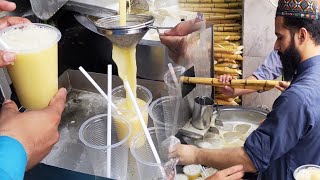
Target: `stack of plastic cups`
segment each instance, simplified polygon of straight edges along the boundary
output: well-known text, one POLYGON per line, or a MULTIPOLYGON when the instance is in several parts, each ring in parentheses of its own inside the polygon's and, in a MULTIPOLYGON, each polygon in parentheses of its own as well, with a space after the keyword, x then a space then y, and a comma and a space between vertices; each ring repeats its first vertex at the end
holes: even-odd
POLYGON ((161 164, 157 163, 155 159, 150 146, 143 131, 136 135, 133 139, 130 146, 130 150, 132 154, 136 161, 138 169, 140 179, 148 179, 157 180, 164 179, 163 175, 163 171, 170 172, 174 171, 175 164, 172 164, 168 159, 168 148, 173 146, 181 141, 174 141, 174 137, 168 139, 165 133, 165 128, 148 128, 149 132, 152 139, 156 147, 157 152, 158 152, 161 159, 161 164), (169 162, 169 167, 168 163, 165 162, 169 162))
MULTIPOLYGON (((179 111, 180 115, 181 113, 186 114, 182 116, 184 119, 186 115, 187 117, 187 118, 182 120, 185 123, 189 121, 189 120, 192 116, 192 111, 194 104, 194 91, 192 91, 187 95, 184 97, 179 96, 179 95, 181 92, 181 88, 176 86, 173 80, 172 74, 169 71, 165 73, 164 77, 164 81, 167 86, 169 96, 177 97, 175 98, 177 99, 173 101, 177 101, 177 100, 182 101, 178 104, 180 104, 179 111)), ((185 68, 181 66, 178 66, 174 68, 175 76, 176 74, 177 80, 185 72, 185 68)), ((181 116, 179 120, 181 121, 181 116)), ((184 86, 179 85, 182 87, 184 86)))
POLYGON ((189 108, 188 104, 182 101, 179 106, 180 107, 177 107, 177 103, 176 103, 179 99, 178 97, 170 96, 164 96, 166 97, 159 98, 152 102, 149 108, 149 114, 154 123, 154 127, 160 128, 164 128, 167 130, 166 133, 167 137, 174 135, 188 122, 191 115, 190 114, 189 108), (177 116, 177 120, 175 123, 175 112, 176 108, 179 108, 178 114, 177 116))
POLYGON ((86 149, 95 175, 109 178, 114 179, 118 179, 123 180, 127 179, 128 153, 128 140, 130 136, 131 132, 131 128, 129 123, 125 121, 116 121, 112 119, 111 145, 109 147, 107 144, 107 114, 102 114, 93 117, 84 122, 81 127, 79 131, 79 139, 86 145, 86 149), (108 159, 107 152, 111 152, 111 159, 108 159), (112 165, 108 167, 108 162, 112 165), (110 174, 107 173, 110 172, 110 174))

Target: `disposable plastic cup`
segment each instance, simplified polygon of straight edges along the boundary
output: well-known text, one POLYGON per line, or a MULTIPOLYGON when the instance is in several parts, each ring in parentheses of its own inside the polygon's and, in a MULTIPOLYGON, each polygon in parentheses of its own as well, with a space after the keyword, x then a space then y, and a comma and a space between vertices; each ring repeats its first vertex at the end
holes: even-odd
MULTIPOLYGON (((155 159, 150 146, 143 131, 138 133, 132 140, 130 147, 131 154, 132 154, 136 161, 140 179, 150 179, 154 180, 163 179, 163 175, 162 173, 164 169, 168 173, 173 170, 174 166, 168 159, 168 154, 163 154, 163 152, 168 152, 162 148, 169 148, 167 142, 168 138, 165 134, 165 128, 158 128, 152 127, 154 128, 148 128, 151 137, 155 145, 156 149, 160 156, 161 163, 157 163, 155 159), (167 164, 169 162, 172 166, 169 167, 167 164)), ((169 141, 173 141, 174 144, 181 143, 169 137, 169 141)))
MULTIPOLYGON (((116 106, 117 106, 118 110, 121 114, 119 114, 114 111, 113 116, 116 122, 117 121, 127 121, 130 123, 132 131, 128 141, 130 143, 132 139, 138 132, 143 131, 141 124, 137 115, 136 112, 131 104, 131 102, 130 97, 126 98, 126 92, 124 86, 120 86, 115 88, 112 90, 112 100, 116 106)), ((148 125, 148 107, 152 100, 152 95, 150 91, 146 88, 142 86, 138 85, 137 88, 136 95, 137 93, 137 102, 143 117, 145 124, 148 125)), ((123 132, 119 131, 119 136, 124 136, 120 134, 123 132)), ((129 143, 128 146, 130 145, 129 143)))
POLYGON ((166 131, 167 136, 174 135, 179 131, 179 129, 183 128, 185 125, 190 119, 191 115, 190 113, 188 104, 182 101, 178 97, 170 96, 166 96, 155 100, 151 104, 149 108, 149 114, 154 123, 154 127, 161 128, 159 127, 166 128, 167 132, 166 131), (177 112, 177 117, 175 117, 176 109, 177 108, 179 108, 177 112))
POLYGON ((299 167, 294 171, 294 176, 295 180, 319 180, 320 178, 320 166, 311 164, 307 164, 299 167))
POLYGON ((79 138, 86 146, 87 153, 88 153, 91 164, 94 171, 94 175, 99 176, 105 177, 113 179, 118 179, 123 180, 127 178, 128 154, 128 148, 127 142, 129 138, 131 131, 130 125, 127 121, 123 121, 119 122, 112 119, 111 134, 111 145, 107 145, 107 138, 108 134, 107 129, 107 114, 102 114, 93 117, 84 122, 80 128, 79 133, 79 138), (118 137, 118 130, 122 130, 121 135, 125 135, 122 137, 118 137), (108 161, 110 164, 110 173, 108 176, 108 161), (109 160, 107 153, 112 153, 109 160))
MULTIPOLYGON (((189 94, 184 97, 180 97, 179 95, 181 92, 181 88, 177 88, 174 82, 172 75, 169 70, 164 74, 164 81, 167 87, 168 91, 168 95, 171 96, 179 97, 181 100, 183 104, 187 105, 188 109, 184 109, 184 112, 190 116, 191 119, 192 113, 194 102, 194 90, 192 90, 189 94)), ((180 76, 182 76, 186 69, 185 68, 181 66, 176 66, 178 67, 174 67, 174 71, 178 81, 179 81, 180 76)), ((185 88, 183 85, 182 88, 185 88)))
POLYGON ((30 110, 35 110, 47 107, 50 101, 57 92, 58 88, 58 42, 61 38, 61 34, 59 30, 52 26, 44 24, 31 23, 29 24, 23 24, 12 26, 0 31, 0 38, 6 43, 9 48, 5 49, 1 46, 1 50, 3 50, 16 53, 16 60, 11 65, 7 66, 8 71, 14 87, 21 104, 26 108, 30 110))

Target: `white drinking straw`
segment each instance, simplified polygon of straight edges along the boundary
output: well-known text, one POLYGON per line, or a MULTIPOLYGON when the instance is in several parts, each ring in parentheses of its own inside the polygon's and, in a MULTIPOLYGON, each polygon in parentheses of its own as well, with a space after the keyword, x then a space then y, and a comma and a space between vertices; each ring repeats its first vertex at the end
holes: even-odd
POLYGON ((203 178, 207 178, 209 176, 205 168, 200 164, 198 165, 200 166, 202 173, 203 171, 203 173, 205 177, 203 178))
MULTIPOLYGON (((108 110, 107 108, 107 147, 108 145, 107 154, 107 177, 110 178, 111 178, 111 120, 112 122, 111 115, 111 111, 112 113, 111 107, 111 103, 108 103, 107 106, 108 110)), ((108 93, 108 102, 112 102, 112 69, 112 65, 108 65, 108 87, 107 85, 108 93)))
MULTIPOLYGON (((134 95, 131 89, 128 81, 125 81, 124 84, 124 86, 126 90, 130 97, 131 101, 138 116, 138 118, 141 124, 146 137, 148 141, 154 156, 157 163, 161 165, 161 161, 158 153, 156 149, 152 139, 145 123, 143 117, 136 100, 134 95)), ((165 176, 164 168, 160 167, 161 170, 163 175, 165 176)))
MULTIPOLYGON (((177 124, 178 119, 178 115, 180 108, 180 98, 182 98, 182 94, 180 89, 181 89, 180 85, 177 79, 176 74, 173 67, 171 63, 168 63, 168 67, 170 72, 175 85, 177 90, 177 99, 175 107, 174 118, 173 125, 177 125, 178 123, 177 124)), ((172 140, 170 143, 170 146, 172 146, 172 140)))
MULTIPOLYGON (((93 79, 84 69, 81 65, 79 68, 79 69, 83 74, 92 84, 98 91, 108 102, 109 103, 108 97, 104 92, 99 86, 93 79)), ((118 108, 114 105, 112 101, 110 103, 112 107, 116 109, 118 114, 122 114, 118 111, 118 108)))
POLYGON ((175 72, 173 67, 171 63, 168 64, 169 69, 169 73, 170 72, 173 79, 174 83, 177 89, 179 86, 179 85, 175 72))

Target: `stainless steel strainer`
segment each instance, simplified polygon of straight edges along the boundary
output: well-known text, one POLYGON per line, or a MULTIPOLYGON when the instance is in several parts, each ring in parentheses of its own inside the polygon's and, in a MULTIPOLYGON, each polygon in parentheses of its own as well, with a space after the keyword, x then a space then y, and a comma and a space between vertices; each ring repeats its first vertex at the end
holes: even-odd
POLYGON ((127 25, 125 26, 120 26, 119 21, 120 17, 119 15, 102 18, 92 22, 94 23, 94 24, 97 28, 98 32, 99 32, 104 35, 114 44, 123 47, 129 47, 134 46, 142 39, 145 34, 149 29, 149 26, 152 26, 154 21, 154 17, 149 15, 142 15, 128 14, 127 17, 127 25))

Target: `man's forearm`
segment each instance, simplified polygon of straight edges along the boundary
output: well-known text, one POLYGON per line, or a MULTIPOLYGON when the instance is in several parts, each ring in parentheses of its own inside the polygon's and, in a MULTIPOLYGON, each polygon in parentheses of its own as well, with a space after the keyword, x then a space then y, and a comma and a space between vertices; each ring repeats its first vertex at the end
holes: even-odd
POLYGON ((242 164, 245 172, 256 172, 256 169, 251 160, 243 148, 231 148, 229 149, 220 149, 216 150, 208 149, 198 149, 198 151, 196 157, 196 164, 200 164, 221 169, 229 168, 230 167, 236 165, 242 164))
MULTIPOLYGON (((258 90, 244 89, 234 89, 234 94, 235 98, 237 96, 239 96, 252 93, 257 91, 258 90)), ((251 80, 257 80, 257 78, 253 75, 251 75, 246 78, 244 79, 251 80)))

